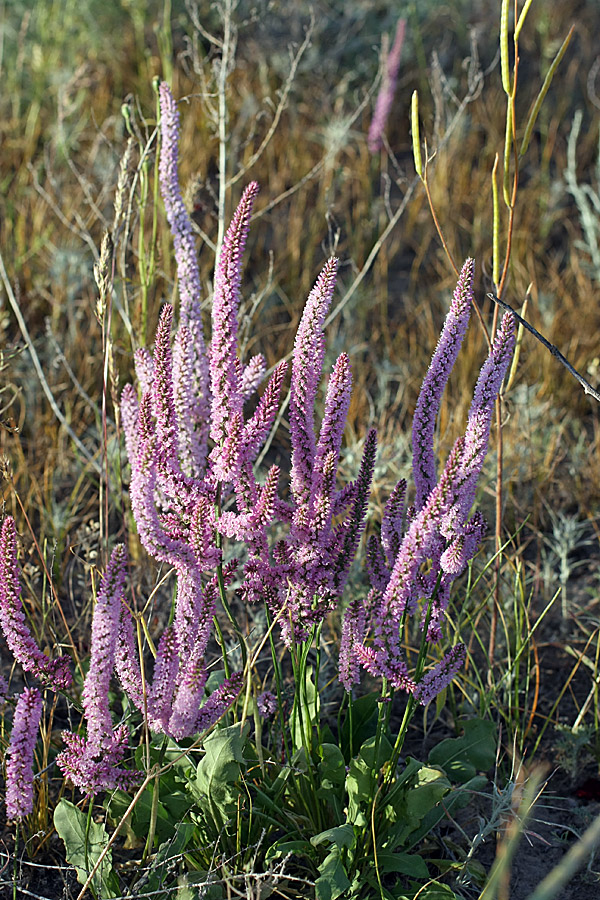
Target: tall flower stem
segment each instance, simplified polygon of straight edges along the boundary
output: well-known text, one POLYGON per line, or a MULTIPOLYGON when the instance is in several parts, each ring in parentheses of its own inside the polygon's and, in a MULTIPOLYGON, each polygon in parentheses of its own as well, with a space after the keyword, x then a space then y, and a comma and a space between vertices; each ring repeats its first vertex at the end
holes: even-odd
POLYGON ((269 633, 269 640, 274 671, 281 730, 286 762, 290 760, 290 753, 287 738, 287 728, 283 708, 282 685, 282 676, 280 663, 277 655, 273 633, 273 623, 269 609, 267 605, 265 605, 266 616, 269 633))
POLYGON ((292 716, 295 715, 300 733, 302 747, 304 751, 308 775, 311 785, 311 797, 314 801, 313 819, 319 831, 323 829, 320 806, 318 800, 318 786, 315 778, 314 765, 312 755, 310 727, 311 722, 306 689, 306 664, 308 655, 314 636, 314 628, 308 639, 304 641, 299 654, 297 642, 294 641, 290 650, 294 675, 295 689, 294 704, 292 716))
MULTIPOLYGON (((228 601, 223 573, 222 561, 217 564, 217 582, 220 600, 228 618, 239 640, 243 663, 243 667, 247 678, 250 679, 250 673, 248 665, 248 655, 245 637, 232 611, 228 601)), ((215 624, 223 655, 226 678, 230 675, 223 635, 215 615, 215 624)), ((218 485, 215 509, 217 520, 221 514, 221 507, 222 485, 218 485)), ((222 550, 222 536, 217 529, 215 533, 215 539, 217 548, 222 550)))
MULTIPOLYGON (((389 763, 388 767, 384 775, 384 785, 388 786, 394 776, 396 768, 410 722, 414 714, 417 704, 413 694, 409 694, 402 721, 389 763)), ((422 675, 427 653, 427 635, 434 601, 436 597, 441 579, 439 574, 435 588, 429 601, 426 616, 423 623, 420 648, 415 669, 415 681, 418 685, 422 675)))

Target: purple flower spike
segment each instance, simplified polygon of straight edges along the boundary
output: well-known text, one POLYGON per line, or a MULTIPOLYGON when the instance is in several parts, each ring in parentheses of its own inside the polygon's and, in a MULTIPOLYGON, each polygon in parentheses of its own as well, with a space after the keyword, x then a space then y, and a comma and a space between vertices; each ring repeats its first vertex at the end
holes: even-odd
POLYGON ((352 382, 350 364, 347 354, 342 353, 334 365, 328 386, 325 404, 325 409, 314 460, 310 500, 311 508, 315 505, 317 498, 322 497, 330 507, 333 501, 335 478, 344 429, 350 402, 352 382), (329 485, 326 489, 326 475, 327 470, 333 475, 329 485))
POLYGON ((344 614, 339 654, 339 678, 346 691, 350 691, 353 685, 359 681, 360 659, 356 648, 362 644, 364 638, 366 621, 366 611, 359 597, 349 604, 344 614))
POLYGON ((439 482, 430 494, 425 505, 412 521, 397 556, 383 600, 386 610, 390 610, 395 620, 399 621, 406 607, 412 612, 416 601, 415 592, 418 588, 417 575, 422 564, 427 561, 438 542, 438 528, 440 519, 445 512, 450 509, 456 498, 458 490, 457 482, 460 471, 464 440, 458 439, 449 457, 439 482))
POLYGON ((126 604, 121 604, 121 611, 119 628, 115 653, 115 669, 123 687, 130 699, 141 712, 144 708, 143 683, 138 657, 138 650, 134 633, 133 618, 126 604))
POLYGON ((48 682, 50 687, 56 691, 67 688, 71 683, 70 660, 66 657, 51 660, 40 651, 32 636, 23 611, 20 596, 20 584, 15 523, 13 518, 9 516, 4 521, 0 536, 0 624, 10 650, 26 672, 30 672, 48 682))
POLYGON ((175 101, 167 82, 161 82, 159 89, 159 96, 161 115, 161 148, 159 166, 159 179, 168 222, 173 236, 181 302, 180 313, 180 323, 189 327, 193 338, 193 354, 194 384, 197 401, 194 413, 194 421, 201 424, 208 421, 210 404, 209 375, 207 356, 202 326, 200 303, 200 280, 193 229, 182 198, 178 174, 179 115, 175 101))
POLYGON ((90 752, 94 755, 99 755, 113 741, 113 731, 108 696, 110 681, 114 668, 121 604, 124 597, 124 589, 126 565, 125 547, 119 544, 113 551, 98 594, 94 611, 92 625, 91 660, 83 691, 83 704, 87 720, 88 744, 90 752))
POLYGON ((210 727, 223 715, 236 699, 240 692, 243 684, 243 677, 242 673, 235 673, 215 690, 203 705, 196 720, 194 732, 202 732, 206 730, 210 727))
POLYGON ((259 714, 265 719, 267 720, 273 717, 277 711, 278 705, 277 695, 270 691, 265 691, 257 697, 257 706, 259 714))
POLYGON ((161 148, 159 166, 160 186, 168 221, 174 238, 181 298, 181 319, 184 324, 188 323, 191 310, 199 302, 200 292, 200 280, 195 248, 192 226, 184 204, 179 183, 178 165, 180 120, 178 110, 169 86, 166 82, 161 82, 159 89, 159 95, 161 119, 161 148))
POLYGON ((287 364, 283 360, 275 368, 268 384, 259 402, 253 415, 245 425, 243 435, 244 457, 250 460, 254 460, 260 447, 266 439, 273 424, 277 412, 282 385, 287 371, 287 364))
POLYGON ((194 356, 194 345, 192 331, 188 326, 180 325, 176 334, 173 349, 173 401, 177 417, 179 453, 182 471, 189 477, 200 478, 204 473, 206 462, 209 422, 207 417, 202 415, 202 409, 194 395, 195 385, 193 364, 194 356))
POLYGON ((157 650, 152 686, 149 692, 148 701, 148 717, 149 727, 156 731, 166 732, 173 705, 173 700, 177 677, 179 672, 179 659, 176 635, 172 627, 167 627, 161 637, 157 650))
POLYGON ((173 394, 173 380, 171 344, 170 339, 173 316, 173 308, 167 304, 162 311, 156 333, 154 356, 154 380, 152 390, 152 403, 153 413, 156 420, 157 453, 162 456, 170 469, 176 472, 180 472, 179 461, 179 449, 177 435, 177 422, 173 394))
POLYGON ((8 682, 4 676, 0 671, 0 707, 4 704, 8 695, 8 682))
POLYGON ((123 388, 121 398, 120 409, 125 437, 126 452, 131 465, 137 456, 139 436, 138 425, 139 403, 135 389, 130 383, 123 388))
POLYGON ((240 385, 240 391, 244 400, 251 398, 262 382, 265 376, 267 368, 266 361, 262 354, 258 354, 252 357, 243 370, 240 385))
POLYGON ((33 809, 33 757, 42 711, 42 696, 36 688, 26 688, 18 698, 14 715, 13 726, 6 758, 6 801, 7 815, 9 819, 20 818, 30 814, 33 809))
POLYGON ((135 369, 142 394, 151 390, 154 378, 154 364, 152 356, 147 348, 138 348, 134 354, 134 359, 135 369))
POLYGON ((63 740, 66 746, 56 757, 57 764, 74 785, 86 795, 93 795, 99 792, 119 788, 127 790, 140 778, 139 772, 121 769, 120 765, 128 749, 128 734, 126 725, 115 730, 109 744, 105 747, 100 755, 93 754, 83 737, 69 732, 63 732, 63 740))
POLYGON ((340 528, 340 533, 343 537, 342 549, 336 562, 334 573, 334 580, 336 591, 340 596, 344 588, 350 567, 356 553, 364 527, 375 464, 377 445, 377 434, 375 429, 370 429, 366 438, 359 473, 355 485, 355 492, 353 506, 349 519, 340 528))
POLYGON ((324 346, 322 331, 335 286, 338 259, 332 258, 327 262, 310 294, 301 319, 294 345, 290 397, 290 431, 292 446, 292 462, 291 485, 293 494, 299 507, 307 506, 309 502, 316 445, 314 430, 314 405, 323 364, 324 346))
POLYGON ((448 686, 464 663, 466 656, 466 650, 464 644, 457 644, 447 653, 439 664, 425 674, 414 690, 415 699, 424 706, 431 702, 438 694, 448 686))
MULTIPOLYGON (((506 313, 503 318, 492 347, 479 375, 465 433, 465 444, 461 470, 462 486, 457 506, 460 523, 466 520, 474 500, 477 481, 482 468, 488 447, 490 430, 495 401, 511 361, 515 344, 515 320, 511 313, 506 313)), ((451 518, 457 514, 455 509, 446 522, 445 531, 451 536, 454 529, 451 518)))
POLYGON ((394 43, 386 61, 382 82, 377 99, 375 111, 370 127, 367 141, 370 153, 375 153, 383 147, 383 136, 394 97, 406 27, 406 20, 399 19, 397 26, 394 43))
POLYGON ((421 509, 437 480, 434 447, 434 433, 441 397, 457 357, 467 329, 473 295, 474 260, 468 258, 462 268, 452 302, 444 324, 442 332, 420 392, 414 416, 412 433, 413 451, 413 474, 416 490, 416 509, 421 509))
POLYGON ((401 544, 402 536, 402 524, 407 486, 406 479, 401 479, 394 488, 386 504, 381 525, 381 541, 387 557, 388 565, 393 566, 401 544))
POLYGON ((211 437, 216 445, 213 455, 215 462, 219 460, 222 445, 225 441, 234 415, 241 415, 243 403, 242 383, 237 356, 237 319, 240 300, 241 265, 254 201, 259 190, 258 183, 252 182, 246 188, 225 236, 215 275, 212 317, 213 323, 210 358, 210 370, 212 394, 211 421, 211 437))

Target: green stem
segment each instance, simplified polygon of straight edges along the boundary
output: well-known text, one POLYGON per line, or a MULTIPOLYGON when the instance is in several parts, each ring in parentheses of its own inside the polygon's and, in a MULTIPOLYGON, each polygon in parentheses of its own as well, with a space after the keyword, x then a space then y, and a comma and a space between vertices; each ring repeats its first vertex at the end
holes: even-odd
POLYGON ((287 729, 283 711, 282 688, 282 677, 280 665, 277 655, 273 634, 273 625, 269 609, 265 606, 266 617, 269 634, 269 638, 275 678, 281 729, 284 746, 286 761, 290 762, 290 755, 287 737, 287 729))
POLYGON ((213 618, 213 620, 217 636, 217 640, 222 652, 225 674, 226 678, 230 678, 231 672, 227 655, 227 651, 224 636, 220 624, 216 615, 213 618))
POLYGON ((305 755, 308 777, 311 785, 312 795, 313 820, 319 832, 323 830, 320 806, 317 795, 317 783, 315 779, 314 764, 310 744, 310 718, 306 690, 306 661, 314 633, 314 628, 310 637, 303 645, 299 660, 297 654, 297 644, 293 642, 291 650, 292 665, 294 671, 295 691, 294 704, 292 716, 298 717, 302 747, 305 755))
MULTIPOLYGON (((413 694, 409 694, 403 718, 384 779, 384 784, 388 786, 394 775, 409 725, 417 705, 413 694)), ((437 594, 441 577, 440 573, 435 588, 429 601, 426 615, 422 631, 420 648, 415 670, 414 680, 418 684, 421 678, 425 664, 427 651, 427 634, 434 600, 437 594)))
POLYGON ((154 779, 149 828, 146 842, 142 856, 142 864, 147 859, 153 847, 156 830, 160 780, 158 774, 157 774, 154 779))

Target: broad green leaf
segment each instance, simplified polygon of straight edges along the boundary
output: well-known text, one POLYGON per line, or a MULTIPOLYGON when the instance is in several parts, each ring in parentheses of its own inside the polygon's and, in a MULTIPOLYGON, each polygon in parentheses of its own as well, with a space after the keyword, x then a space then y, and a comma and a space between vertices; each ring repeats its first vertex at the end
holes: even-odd
POLYGON ((346 775, 345 766, 345 761, 341 751, 335 744, 327 743, 323 743, 319 749, 319 754, 321 758, 319 765, 319 770, 321 786, 328 790, 336 790, 344 785, 346 775))
POLYGON ((267 862, 282 856, 286 856, 290 853, 300 856, 305 856, 314 857, 314 851, 309 841, 297 840, 292 841, 287 841, 277 842, 270 846, 266 853, 265 858, 267 862))
MULTIPOLYGON (((195 829, 191 823, 181 823, 175 826, 175 832, 173 838, 161 844, 152 862, 147 879, 144 883, 144 892, 149 894, 160 891, 161 887, 171 888, 172 884, 168 881, 173 878, 174 874, 177 870, 177 864, 187 847, 195 829)), ((166 894, 160 896, 157 892, 154 900, 166 900, 173 895, 170 889, 166 894)))
POLYGON ((352 732, 350 730, 350 716, 347 711, 341 733, 341 747, 343 751, 346 763, 350 762, 351 755, 350 750, 350 737, 352 733, 352 749, 355 756, 362 744, 370 737, 374 736, 376 730, 379 693, 371 693, 352 701, 352 732))
POLYGON ((320 704, 319 697, 313 679, 313 666, 306 666, 304 691, 299 690, 301 685, 297 685, 296 699, 290 720, 290 730, 295 751, 304 747, 302 729, 306 735, 312 733, 312 726, 315 725, 320 704), (298 705, 298 701, 301 696, 302 707, 301 714, 298 705))
MULTIPOLYGON (((83 885, 110 840, 102 823, 90 822, 86 848, 86 836, 88 816, 69 801, 63 798, 56 807, 54 814, 54 825, 65 846, 67 862, 75 867, 79 883, 83 885)), ((109 898, 119 897, 121 893, 117 876, 112 867, 112 852, 108 851, 90 884, 98 897, 109 898)))
POLYGON ((444 774, 437 769, 424 766, 418 772, 416 782, 407 793, 403 809, 399 816, 399 820, 390 837, 390 842, 397 846, 402 846, 408 850, 417 843, 426 834, 445 816, 444 808, 436 808, 442 797, 450 791, 451 786, 444 774), (410 836, 410 843, 406 842, 410 836))
POLYGON ((195 779, 190 781, 190 788, 200 805, 214 821, 214 825, 220 829, 236 810, 238 793, 236 782, 239 778, 241 769, 244 764, 243 749, 249 725, 241 733, 239 725, 233 725, 214 731, 204 742, 205 755, 197 767, 195 779))
POLYGON ((412 882, 409 891, 397 895, 396 900, 426 900, 458 900, 457 896, 447 885, 435 883, 422 886, 412 882))
POLYGON ((470 780, 480 771, 487 771, 493 766, 496 756, 496 729, 494 723, 480 719, 474 719, 464 722, 464 734, 457 738, 446 739, 432 749, 429 755, 429 764, 440 766, 452 780, 464 783, 470 780))
POLYGON ((319 749, 321 760, 318 765, 320 786, 317 791, 317 796, 328 804, 336 821, 344 821, 345 817, 343 810, 346 801, 344 788, 346 775, 345 761, 342 752, 334 743, 323 743, 319 749))
POLYGON ((411 787, 416 781, 418 773, 423 767, 423 763, 409 756, 403 771, 397 774, 396 778, 392 787, 383 798, 386 804, 396 810, 400 809, 400 805, 404 802, 405 795, 410 791, 411 787))
POLYGON ((310 840, 311 845, 316 846, 323 843, 328 842, 335 845, 339 849, 345 847, 349 847, 354 843, 355 837, 353 825, 346 824, 328 829, 312 837, 310 840))
MULTIPOLYGON (((178 888, 175 896, 175 900, 223 900, 224 895, 222 886, 218 884, 210 884, 211 875, 207 872, 201 871, 189 871, 178 877, 178 888)), ((168 894, 171 899, 173 894, 168 894)))
POLYGON ((334 848, 319 867, 320 876, 315 883, 315 892, 316 900, 335 900, 345 892, 351 885, 344 867, 341 861, 339 849, 334 848))
POLYGON ((427 865, 423 859, 418 854, 394 853, 379 850, 377 854, 377 859, 380 870, 385 873, 398 873, 406 875, 410 877, 426 879, 430 877, 427 865))
POLYGON ((365 826, 369 820, 374 795, 377 788, 377 774, 385 762, 389 760, 392 753, 392 747, 387 738, 382 737, 376 763, 375 756, 375 738, 370 738, 364 742, 357 757, 350 762, 349 771, 346 777, 346 788, 348 796, 348 819, 350 823, 361 826, 365 826))

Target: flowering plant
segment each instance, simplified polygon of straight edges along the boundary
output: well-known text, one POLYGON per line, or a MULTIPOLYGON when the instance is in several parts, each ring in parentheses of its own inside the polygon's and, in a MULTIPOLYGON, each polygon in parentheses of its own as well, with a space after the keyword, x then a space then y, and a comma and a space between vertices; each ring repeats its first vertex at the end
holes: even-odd
MULTIPOLYGON (((341 352, 329 375, 320 426, 314 421, 325 356, 324 325, 335 288, 337 259, 327 260, 305 305, 292 353, 289 401, 290 458, 288 491, 279 490, 282 471, 273 464, 262 478, 254 465, 276 420, 288 367, 284 361, 275 366, 259 399, 255 396, 268 371, 263 355, 240 360, 238 338, 242 259, 258 185, 247 185, 220 249, 215 273, 210 344, 204 339, 198 271, 192 230, 178 182, 178 110, 167 83, 160 84, 161 135, 160 184, 175 247, 180 301, 178 322, 171 304, 163 306, 152 352, 142 348, 135 353, 136 385, 123 389, 120 407, 131 474, 131 506, 141 543, 150 556, 176 573, 173 612, 156 645, 151 678, 134 625, 141 618, 126 599, 126 549, 114 548, 94 608, 90 663, 82 694, 86 734, 67 732, 56 763, 85 796, 113 789, 113 816, 126 791, 147 774, 135 797, 140 800, 154 777, 150 821, 133 818, 133 830, 146 835, 148 854, 160 837, 175 840, 175 830, 159 820, 170 815, 167 796, 184 794, 178 812, 184 849, 193 846, 200 855, 219 841, 224 851, 257 845, 256 827, 272 841, 264 856, 273 863, 294 853, 316 875, 317 897, 358 896, 376 884, 382 894, 389 874, 428 878, 426 863, 408 852, 435 819, 437 802, 453 790, 443 768, 400 759, 408 726, 418 704, 426 706, 448 686, 465 660, 465 646, 457 644, 428 666, 444 636, 444 621, 452 584, 476 553, 486 528, 481 514, 470 512, 488 445, 493 407, 513 353, 513 316, 505 314, 477 381, 466 427, 438 474, 434 438, 439 402, 464 338, 473 301, 474 261, 466 260, 415 410, 413 433, 414 502, 407 506, 408 484, 400 480, 386 502, 379 530, 368 537, 366 559, 370 588, 343 608, 339 655, 340 709, 337 734, 321 710, 322 631, 328 617, 340 608, 349 573, 363 535, 376 454, 376 431, 368 431, 355 480, 339 486, 337 474, 352 385, 350 358, 341 352), (114 728, 108 691, 114 672, 147 734, 145 755, 138 750, 131 765, 132 730, 127 721, 114 728), (267 626, 256 647, 240 623, 244 608, 262 602, 267 626), (407 620, 417 615, 422 638, 415 666, 409 666, 402 645, 407 620), (234 672, 218 616, 224 611, 241 654, 242 669, 234 672), (260 652, 268 640, 272 651, 273 690, 262 690, 260 652), (211 678, 208 664, 214 622, 222 653, 222 676, 211 678), (362 669, 382 683, 379 695, 355 696, 362 669), (408 694, 400 727, 392 725, 391 702, 396 691, 408 694), (408 820, 400 813, 420 790, 421 810, 408 820), (198 767, 191 763, 190 749, 200 738, 205 752, 198 767), (289 669, 274 641, 278 631, 289 654, 289 669), (250 738, 248 716, 254 717, 254 735, 250 738)), ((56 691, 71 685, 67 659, 49 660, 36 646, 20 606, 14 521, 5 519, 0 548, 0 624, 17 662, 56 691)), ((41 712, 41 694, 30 687, 17 702, 7 770, 9 815, 22 817, 32 809, 30 791, 15 800, 20 785, 31 781, 33 746, 41 712)), ((447 803, 463 802, 462 788, 447 803)))

